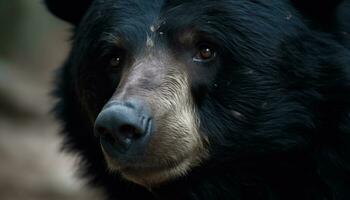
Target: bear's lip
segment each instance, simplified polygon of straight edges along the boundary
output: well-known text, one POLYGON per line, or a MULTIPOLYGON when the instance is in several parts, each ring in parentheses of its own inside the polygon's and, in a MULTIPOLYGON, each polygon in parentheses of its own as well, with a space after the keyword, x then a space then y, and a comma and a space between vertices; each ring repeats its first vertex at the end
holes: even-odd
MULTIPOLYGON (((142 162, 143 158, 129 159, 131 160, 121 159, 113 155, 107 151, 105 147, 101 145, 102 150, 104 154, 105 158, 108 162, 111 168, 120 171, 126 171, 130 172, 135 171, 160 171, 169 170, 176 167, 187 160, 189 158, 183 157, 181 159, 175 160, 171 162, 166 163, 157 163, 159 164, 142 162)), ((113 146, 110 147, 113 148, 113 146)))
MULTIPOLYGON (((175 162, 177 163, 169 164, 149 165, 144 163, 140 164, 131 165, 133 164, 125 165, 121 165, 117 163, 114 163, 114 160, 108 162, 109 167, 112 171, 116 171, 120 173, 122 177, 123 177, 127 180, 148 188, 155 186, 158 186, 165 183, 187 174, 187 167, 190 162, 190 158, 185 158, 183 159, 175 162)), ((106 159, 111 159, 110 157, 106 159)))
POLYGON ((136 165, 134 166, 131 165, 127 166, 123 166, 119 167, 119 171, 123 173, 133 174, 143 172, 148 172, 148 173, 152 172, 156 173, 158 172, 172 170, 170 169, 177 167, 175 166, 169 166, 165 165, 153 166, 143 165, 145 166, 140 165, 136 165))
POLYGON ((112 171, 118 172, 126 179, 137 184, 145 186, 152 186, 159 185, 163 183, 171 180, 181 176, 187 173, 188 166, 192 165, 191 164, 191 156, 186 156, 180 158, 182 159, 175 160, 171 162, 165 163, 156 163, 142 162, 142 159, 138 161, 137 160, 128 162, 129 161, 124 161, 110 155, 106 152, 102 146, 101 146, 104 156, 107 162, 108 168, 112 171))

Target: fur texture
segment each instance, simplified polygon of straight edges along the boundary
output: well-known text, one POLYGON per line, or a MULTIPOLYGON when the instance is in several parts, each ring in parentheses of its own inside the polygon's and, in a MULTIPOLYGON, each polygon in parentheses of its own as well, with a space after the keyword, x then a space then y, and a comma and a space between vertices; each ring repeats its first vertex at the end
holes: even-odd
MULTIPOLYGON (((76 25, 73 36, 72 50, 66 62, 59 72, 55 93, 59 100, 55 108, 55 112, 64 125, 65 148, 82 156, 82 175, 89 177, 92 183, 104 187, 109 199, 177 199, 296 200, 350 200, 350 58, 348 29, 349 11, 348 1, 320 1, 264 0, 220 0, 216 1, 174 0, 127 1, 109 0, 79 1, 83 6, 76 10, 70 9, 71 3, 64 1, 58 5, 55 0, 46 0, 49 9, 56 15, 76 25), (178 96, 188 93, 189 101, 183 102, 193 105, 193 110, 173 110, 174 115, 191 114, 187 120, 210 145, 206 149, 207 154, 199 166, 193 166, 185 175, 151 188, 145 188, 122 178, 119 173, 109 173, 98 141, 93 135, 93 121, 100 110, 116 91, 122 72, 111 73, 103 68, 109 61, 108 56, 113 50, 111 38, 118 38, 118 43, 123 43, 130 55, 140 55, 152 48, 164 50, 174 59, 174 65, 187 66, 178 69, 187 74, 185 83, 189 88, 178 96), (186 60, 186 47, 198 41, 209 42, 216 50, 217 56, 215 61, 196 65, 186 60), (153 45, 146 45, 151 40, 153 45)), ((170 94, 169 99, 158 99, 160 103, 171 104, 174 99, 170 94)), ((171 124, 164 123, 165 127, 170 128, 171 124)))

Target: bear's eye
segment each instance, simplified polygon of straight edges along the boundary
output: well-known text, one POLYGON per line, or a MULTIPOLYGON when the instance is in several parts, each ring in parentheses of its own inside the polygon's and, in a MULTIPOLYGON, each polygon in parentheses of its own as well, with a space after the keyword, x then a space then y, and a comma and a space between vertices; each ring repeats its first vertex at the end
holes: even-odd
POLYGON ((116 56, 112 58, 111 58, 110 62, 110 66, 113 68, 115 68, 119 67, 119 66, 121 62, 121 56, 116 56))
POLYGON ((216 56, 216 52, 213 47, 210 46, 206 44, 202 44, 204 45, 199 45, 196 51, 196 53, 193 59, 196 62, 207 62, 212 60, 216 56))
POLYGON ((111 51, 103 57, 103 60, 105 64, 106 68, 107 71, 110 72, 115 73, 119 73, 122 68, 123 64, 124 65, 127 58, 125 51, 122 49, 116 49, 112 51, 111 51))

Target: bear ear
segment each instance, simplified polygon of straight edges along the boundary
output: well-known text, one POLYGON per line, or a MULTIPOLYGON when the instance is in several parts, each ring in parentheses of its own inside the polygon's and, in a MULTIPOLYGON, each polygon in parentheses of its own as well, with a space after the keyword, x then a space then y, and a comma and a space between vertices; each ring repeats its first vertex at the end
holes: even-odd
POLYGON ((322 26, 326 26, 331 24, 334 19, 336 10, 338 6, 344 0, 291 0, 292 4, 305 16, 318 23, 322 26))
POLYGON ((81 19, 84 15, 86 11, 89 7, 93 0, 44 0, 44 2, 49 11, 54 15, 65 21, 69 22, 75 25, 79 23, 81 19))

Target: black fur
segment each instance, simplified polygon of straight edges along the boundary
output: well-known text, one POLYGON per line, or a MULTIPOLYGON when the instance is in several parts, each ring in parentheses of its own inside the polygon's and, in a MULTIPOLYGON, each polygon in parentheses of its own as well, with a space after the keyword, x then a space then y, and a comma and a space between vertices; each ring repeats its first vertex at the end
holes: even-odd
POLYGON ((337 8, 339 1, 326 1, 320 6, 314 1, 260 0, 220 0, 216 1, 174 0, 127 1, 117 0, 94 0, 90 6, 88 1, 75 1, 81 3, 80 10, 71 9, 78 5, 62 1, 46 0, 49 9, 56 15, 77 25, 73 38, 72 50, 65 64, 59 72, 55 95, 60 99, 55 108, 55 112, 64 125, 65 148, 82 156, 83 175, 91 178, 91 182, 104 187, 109 199, 220 199, 255 200, 259 199, 274 200, 350 200, 350 64, 349 37, 338 34, 350 32, 346 19, 350 10, 343 9, 339 15, 337 8), (88 116, 95 116, 114 91, 116 84, 103 69, 106 54, 114 49, 107 42, 105 33, 120 34, 128 44, 128 51, 135 54, 144 41, 146 29, 158 18, 166 19, 166 24, 160 29, 166 37, 158 41, 168 48, 172 47, 170 40, 179 28, 189 25, 197 26, 219 49, 219 61, 213 81, 204 86, 194 84, 193 88, 201 123, 201 130, 210 138, 210 158, 199 167, 193 170, 187 176, 149 191, 123 179, 119 175, 108 173, 98 142, 93 135, 93 119, 88 116), (242 114, 237 117, 232 114, 232 110, 242 114))

